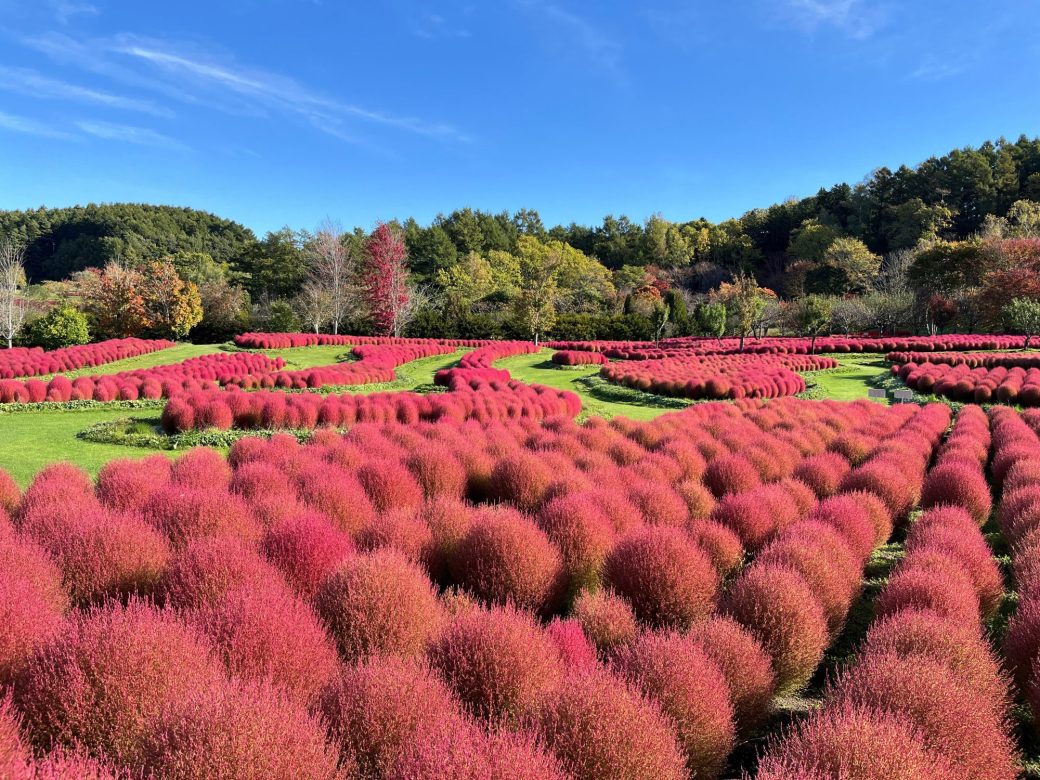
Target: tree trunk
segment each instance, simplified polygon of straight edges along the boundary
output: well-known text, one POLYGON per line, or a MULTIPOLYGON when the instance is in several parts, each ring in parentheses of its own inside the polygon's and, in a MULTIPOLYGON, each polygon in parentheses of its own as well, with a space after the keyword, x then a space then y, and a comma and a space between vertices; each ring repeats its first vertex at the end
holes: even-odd
POLYGON ((745 334, 741 333, 740 337, 739 346, 739 352, 742 353, 744 352, 744 348, 745 334))
POLYGON ((810 354, 813 355, 815 354, 815 342, 817 338, 817 335, 813 335, 811 339, 811 350, 810 354))

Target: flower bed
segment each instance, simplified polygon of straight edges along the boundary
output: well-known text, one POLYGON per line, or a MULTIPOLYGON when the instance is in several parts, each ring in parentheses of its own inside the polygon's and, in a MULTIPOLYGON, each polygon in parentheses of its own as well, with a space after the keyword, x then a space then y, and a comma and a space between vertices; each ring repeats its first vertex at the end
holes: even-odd
POLYGON ((150 353, 175 346, 175 342, 164 340, 150 340, 129 338, 111 340, 84 345, 64 348, 47 352, 37 348, 16 348, 9 350, 0 350, 0 379, 10 379, 59 373, 97 366, 150 353))

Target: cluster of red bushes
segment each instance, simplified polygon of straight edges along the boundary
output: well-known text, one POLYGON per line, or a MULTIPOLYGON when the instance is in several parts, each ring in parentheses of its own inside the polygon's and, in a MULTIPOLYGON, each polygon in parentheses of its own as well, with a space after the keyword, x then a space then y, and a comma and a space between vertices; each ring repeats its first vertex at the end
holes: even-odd
POLYGON ((398 422, 484 420, 527 418, 538 419, 560 415, 575 417, 581 410, 581 399, 572 392, 513 381, 509 382, 473 380, 466 382, 460 378, 453 382, 451 393, 421 394, 408 392, 330 395, 306 393, 292 394, 265 391, 233 392, 216 390, 200 391, 173 396, 164 409, 161 420, 165 430, 173 434, 194 429, 280 429, 311 430, 319 427, 342 428, 361 422, 398 422))
POLYGON ((232 384, 255 384, 256 378, 270 376, 285 364, 281 358, 272 359, 263 355, 246 353, 200 355, 178 363, 138 370, 70 379, 60 375, 48 380, 0 380, 0 403, 65 402, 79 400, 113 401, 118 400, 155 399, 232 384))
POLYGON ((698 405, 645 423, 564 418, 398 424, 356 423, 346 435, 320 430, 306 446, 285 435, 236 442, 228 457, 200 448, 172 463, 162 457, 109 462, 95 482, 64 464, 46 468, 23 495, 9 480, 0 481, 0 613, 6 617, 0 648, 0 685, 10 685, 12 703, 0 707, 0 739, 10 735, 9 753, 29 760, 95 762, 114 772, 178 778, 329 778, 345 776, 400 778, 718 778, 735 743, 768 715, 775 690, 792 690, 808 679, 857 592, 864 560, 891 528, 948 418, 946 408, 781 400, 698 405))
POLYGON ((0 379, 9 379, 58 373, 101 365, 157 351, 175 346, 175 342, 164 340, 127 339, 117 339, 48 351, 37 348, 16 348, 0 351, 0 379))
POLYGON ((962 352, 939 353, 919 352, 890 352, 885 356, 888 361, 900 364, 913 363, 918 364, 929 363, 955 365, 965 365, 971 368, 993 368, 997 367, 1012 368, 1033 368, 1040 367, 1040 353, 1025 353, 997 354, 962 352))
MULTIPOLYGON (((875 617, 854 665, 840 673, 828 687, 823 708, 769 747, 756 777, 768 780, 808 777, 839 777, 851 780, 897 777, 917 780, 972 777, 981 780, 1011 780, 1019 775, 1019 756, 1011 735, 1009 686, 988 644, 983 624, 997 612, 1003 592, 1001 572, 979 528, 986 519, 972 497, 967 499, 947 477, 932 478, 952 464, 980 474, 988 461, 990 434, 987 417, 976 406, 963 409, 924 486, 932 507, 914 521, 907 536, 906 556, 896 567, 876 601, 875 617), (951 491, 941 496, 943 486, 951 491)), ((1012 462, 1000 454, 1018 447, 995 416, 996 473, 1012 462)), ((1033 435, 1030 446, 1034 459, 1040 447, 1033 435)), ((999 410, 996 415, 1014 415, 1008 410, 999 410)))
POLYGON ((1004 646, 1005 656, 1014 680, 1034 713, 1034 727, 1040 728, 1036 714, 1040 712, 1040 443, 1036 432, 1040 425, 1035 409, 1021 414, 1007 408, 995 407, 990 411, 993 427, 994 458, 991 468, 995 486, 1002 490, 998 513, 998 521, 1003 534, 1010 544, 1013 575, 1019 598, 1017 608, 1009 623, 1004 646))
POLYGON ((423 339, 392 337, 343 335, 303 333, 245 333, 235 336, 234 343, 241 348, 250 349, 281 349, 312 346, 362 346, 401 346, 424 345, 450 346, 456 349, 462 347, 478 347, 490 342, 484 340, 462 339, 423 339))
POLYGON ((560 365, 571 366, 599 364, 608 364, 607 358, 604 354, 594 351, 566 350, 555 351, 551 359, 553 362, 560 365))
POLYGON ((966 364, 955 365, 909 362, 902 365, 893 365, 892 370, 907 386, 925 394, 932 394, 963 402, 1016 404, 1026 406, 1040 406, 1040 368, 971 368, 966 364))
POLYGON ((837 367, 837 361, 826 357, 794 355, 727 355, 723 356, 689 356, 607 364, 601 370, 600 375, 608 381, 651 393, 695 399, 772 398, 796 394, 806 389, 805 380, 795 372, 818 370, 837 367))

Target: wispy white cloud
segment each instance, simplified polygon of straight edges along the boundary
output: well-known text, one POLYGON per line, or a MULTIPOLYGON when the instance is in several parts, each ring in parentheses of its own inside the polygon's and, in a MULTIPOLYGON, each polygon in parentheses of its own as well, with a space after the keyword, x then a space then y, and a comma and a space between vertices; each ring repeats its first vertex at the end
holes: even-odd
POLYGON ((425 12, 421 12, 409 20, 410 31, 414 36, 429 39, 452 38, 468 38, 472 36, 468 29, 453 24, 439 14, 425 12))
POLYGON ((514 5, 541 16, 546 29, 563 31, 568 42, 577 44, 588 61, 618 79, 623 79, 622 58, 623 47, 619 42, 607 34, 592 21, 550 0, 514 0, 514 5))
POLYGON ((39 121, 24 117, 0 112, 0 129, 43 138, 71 140, 74 136, 64 131, 39 121))
POLYGON ((883 4, 864 0, 780 0, 781 12, 806 31, 812 33, 824 28, 835 30, 851 38, 861 40, 872 36, 885 25, 887 17, 886 9, 883 4))
POLYGON ((95 6, 89 3, 72 2, 71 0, 50 0, 49 4, 51 7, 58 21, 62 24, 67 24, 77 16, 95 16, 100 13, 99 9, 95 6))
POLYGON ((67 65, 74 65, 139 88, 156 92, 187 102, 231 113, 269 116, 276 113, 302 118, 320 131, 349 142, 358 135, 358 123, 377 125, 444 141, 465 142, 471 139, 450 124, 391 114, 347 102, 325 95, 286 75, 249 67, 198 45, 187 45, 166 40, 125 34, 103 39, 78 40, 66 35, 52 33, 23 39, 25 44, 67 65))
POLYGON ((934 56, 928 56, 912 74, 913 78, 925 81, 940 81, 957 76, 965 72, 969 67, 968 59, 960 59, 956 61, 949 59, 945 59, 934 56))
POLYGON ((77 128, 87 134, 101 139, 174 150, 183 150, 188 148, 179 141, 150 129, 95 120, 82 120, 75 123, 77 128))
POLYGON ((161 117, 169 117, 174 115, 170 109, 147 100, 139 100, 69 83, 51 78, 31 69, 9 67, 0 65, 0 90, 32 97, 44 99, 65 100, 96 105, 114 109, 139 112, 161 117))

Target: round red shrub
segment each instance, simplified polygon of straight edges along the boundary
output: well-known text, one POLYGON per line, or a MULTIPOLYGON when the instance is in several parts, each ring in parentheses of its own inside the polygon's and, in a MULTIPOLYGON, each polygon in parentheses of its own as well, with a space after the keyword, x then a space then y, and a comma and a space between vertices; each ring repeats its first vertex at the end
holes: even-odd
POLYGON ((326 578, 333 574, 346 559, 355 552, 355 545, 349 537, 334 526, 327 518, 312 512, 304 512, 271 526, 262 542, 262 550, 267 559, 280 570, 294 589, 305 598, 310 599, 317 591, 326 578))
POLYGON ((18 506, 21 496, 21 492, 16 482, 7 471, 0 469, 0 508, 13 515, 18 506))
POLYGON ((877 529, 866 506, 856 496, 840 494, 821 501, 806 519, 830 526, 841 534, 852 552, 862 561, 867 561, 876 543, 877 529))
POLYGON ((926 746, 944 756, 966 776, 980 780, 1014 780, 1019 772, 1017 751, 1005 728, 1002 718, 978 699, 978 693, 962 686, 958 678, 945 664, 919 656, 905 658, 889 653, 871 654, 840 677, 835 685, 832 700, 834 704, 866 707, 907 718, 919 731, 926 746))
POLYGON ((693 777, 718 778, 735 743, 734 713, 726 676, 695 641, 674 633, 647 632, 615 656, 613 667, 635 687, 660 704, 662 710, 672 721, 686 758, 688 770, 693 777))
POLYGON ((467 477, 466 470, 457 458, 444 448, 435 446, 428 446, 410 453, 406 462, 407 466, 418 481, 427 498, 444 497, 460 499, 464 497, 467 485, 467 477))
POLYGON ((375 516, 375 510, 364 488, 354 473, 330 465, 317 471, 312 470, 298 478, 299 494, 306 504, 331 518, 340 530, 351 535, 355 534, 367 525, 375 516))
POLYGON ((840 454, 836 452, 822 452, 801 461, 794 469, 793 476, 808 485, 820 499, 831 496, 837 491, 841 480, 850 469, 849 462, 840 454))
POLYGON ((708 616, 714 608, 718 582, 718 576, 708 556, 681 530, 668 527, 646 527, 629 532, 617 544, 607 559, 604 571, 604 583, 628 600, 638 618, 654 626, 683 628, 688 627, 708 616))
POLYGON ((241 464, 235 468, 229 484, 231 492, 242 497, 251 502, 266 498, 290 501, 297 496, 292 482, 282 470, 273 464, 261 461, 252 461, 241 464))
POLYGON ((574 602, 573 615, 581 626, 585 634, 601 653, 608 654, 617 648, 634 640, 639 632, 639 626, 630 606, 627 601, 608 590, 603 589, 598 591, 581 593, 574 602))
POLYGON ((240 586, 266 587, 269 582, 280 586, 284 581, 279 571, 261 557, 253 547, 234 537, 204 537, 193 541, 174 555, 164 575, 160 589, 167 603, 173 607, 190 609, 217 604, 231 591, 240 586))
POLYGON ((399 462, 387 459, 365 462, 357 471, 357 476, 377 511, 384 512, 418 507, 423 501, 423 491, 409 470, 399 462))
POLYGON ((891 653, 906 658, 922 657, 945 664, 969 690, 976 691, 980 698, 998 711, 1005 709, 1008 699, 1008 685, 988 644, 980 635, 977 627, 957 623, 928 610, 905 609, 876 621, 870 626, 860 654, 891 653))
MULTIPOLYGON (((951 556, 957 560, 971 578, 985 619, 992 617, 1000 606, 1004 592, 1003 576, 989 546, 979 532, 973 528, 971 533, 965 533, 954 525, 948 526, 935 525, 921 530, 916 524, 907 541, 906 548, 908 555, 927 550, 951 556)), ((942 508, 948 512, 954 508, 942 508)))
MULTIPOLYGON (((45 645, 57 635, 62 621, 62 612, 48 601, 46 593, 29 579, 12 572, 0 571, 0 625, 3 629, 0 633, 0 685, 9 683, 24 666, 37 649, 45 645)), ((7 545, 0 545, 0 550, 4 550, 7 545)))
POLYGON ((646 480, 634 480, 628 487, 629 497, 642 514, 648 524, 681 527, 690 519, 690 512, 686 501, 668 484, 646 480))
POLYGON ((676 490, 686 503, 691 517, 695 519, 709 517, 715 507, 717 501, 709 489, 699 480, 688 479, 681 482, 676 486, 676 490))
POLYGON ((219 488, 203 488, 183 487, 172 484, 153 492, 143 509, 144 517, 154 526, 169 537, 175 546, 182 547, 191 540, 204 536, 234 536, 250 542, 259 540, 262 534, 262 527, 242 499, 219 488))
POLYGON ((324 619, 337 641, 342 655, 350 662, 374 655, 391 654, 414 656, 420 654, 439 629, 443 618, 443 611, 431 582, 420 568, 399 553, 389 550, 378 551, 349 557, 333 575, 327 579, 318 590, 315 601, 319 615, 324 619))
POLYGON ((588 671, 595 667, 597 660, 597 651, 586 635, 581 625, 576 619, 570 618, 566 619, 554 618, 544 630, 559 652, 565 668, 569 671, 588 671))
POLYGON ((96 495, 106 506, 119 511, 139 511, 147 501, 153 491, 166 485, 171 480, 172 468, 171 461, 164 455, 155 455, 140 459, 121 458, 110 461, 98 471, 96 495))
POLYGON ((888 616, 907 608, 929 610, 949 620, 977 626, 979 619, 979 600, 968 574, 951 558, 949 567, 944 570, 919 568, 911 558, 908 567, 900 567, 891 577, 875 603, 875 612, 878 617, 888 616))
POLYGON ((541 505, 554 479, 552 472, 544 465, 536 454, 526 451, 519 451, 503 458, 495 464, 490 475, 489 496, 492 500, 510 502, 522 511, 535 512, 541 505))
POLYGON ((386 657, 372 659, 346 668, 321 697, 320 708, 344 757, 357 768, 361 777, 390 777, 406 746, 443 740, 456 730, 462 719, 460 706, 443 681, 424 666, 411 659, 386 657))
POLYGON ((211 640, 234 677, 271 681, 305 704, 313 702, 324 685, 333 679, 339 667, 336 648, 310 608, 291 593, 285 585, 269 582, 251 583, 231 591, 217 604, 204 608, 193 615, 192 620, 211 640))
POLYGON ((953 462, 938 465, 930 471, 925 480, 922 492, 921 504, 925 508, 944 505, 962 507, 969 512, 980 526, 988 520, 992 507, 992 498, 989 486, 981 469, 964 463, 953 462))
POLYGON ((724 578, 738 570, 743 562, 745 552, 739 536, 731 529, 715 521, 694 519, 686 526, 689 536, 711 559, 720 576, 724 578))
POLYGON ((708 465, 704 474, 704 483, 717 498, 729 494, 743 492, 757 486, 761 480, 758 471, 750 460, 742 455, 723 455, 713 459, 708 465))
POLYGON ((681 780, 687 777, 684 756, 670 722, 657 705, 649 701, 605 671, 568 677, 544 707, 539 720, 539 735, 573 777, 585 780, 681 780))
MULTIPOLYGON (((221 681, 196 690, 193 696, 170 707, 148 738, 148 767, 155 775, 174 780, 189 780, 269 778, 273 780, 338 780, 342 777, 336 750, 326 742, 325 725, 277 689, 265 684, 221 681)), ((350 766, 342 769, 349 774, 350 766)))
POLYGON ((188 699, 221 678, 222 672, 205 639, 170 614, 133 600, 127 607, 113 605, 79 614, 65 624, 63 635, 34 658, 16 685, 16 702, 26 718, 28 731, 40 746, 80 744, 93 755, 103 755, 115 762, 135 769, 145 765, 146 741, 168 708, 188 699))
POLYGON ((574 594, 583 589, 598 586, 606 557, 615 542, 616 534, 608 516, 603 512, 594 496, 586 492, 576 492, 555 497, 544 505, 536 518, 539 525, 560 552, 567 581, 567 592, 574 594))
POLYGON ((530 614, 506 607, 471 612, 457 616, 431 645, 427 653, 431 663, 476 717, 515 724, 523 717, 535 711, 539 705, 558 685, 563 673, 562 659, 554 643, 530 614))
POLYGON ((753 565, 731 586, 724 603, 724 611, 757 637, 772 660, 779 692, 797 690, 807 683, 822 658, 829 639, 828 628, 823 608, 804 579, 794 570, 774 565, 753 565))
POLYGON ((763 500, 763 496, 755 489, 746 492, 727 495, 720 500, 711 515, 712 520, 733 531, 750 551, 757 551, 772 537, 778 528, 777 519, 771 507, 763 500))
POLYGON ((227 488, 231 478, 231 468, 226 458, 218 451, 201 446, 188 451, 176 460, 172 469, 172 479, 175 484, 197 488, 227 488))
POLYGON ((726 678, 733 706, 734 718, 741 733, 748 733, 762 723, 770 714, 776 685, 770 657, 755 636, 735 620, 721 615, 693 626, 688 635, 719 668, 726 678))
POLYGON ((826 780, 831 777, 846 780, 878 780, 882 778, 899 778, 903 780, 956 780, 965 777, 940 755, 926 746, 916 729, 908 719, 869 707, 829 707, 806 718, 781 739, 773 741, 764 757, 760 760, 755 777, 764 780, 826 780))
POLYGON ((542 530, 530 519, 507 507, 477 509, 472 526, 458 545, 450 565, 454 582, 468 589, 481 599, 497 603, 511 602, 522 608, 536 610, 550 610, 560 595, 562 574, 562 561, 559 553, 542 530))
POLYGON ((473 519, 473 507, 457 499, 446 497, 438 497, 427 501, 419 511, 431 531, 432 538, 426 562, 432 577, 437 582, 445 585, 450 583, 450 567, 459 545, 469 532, 473 519))

